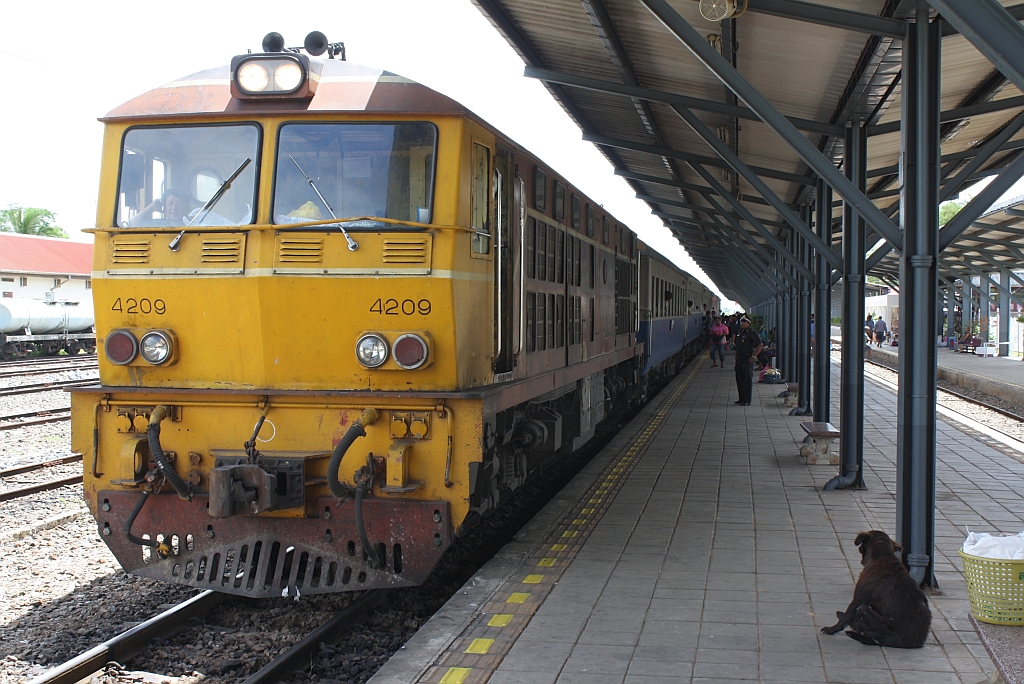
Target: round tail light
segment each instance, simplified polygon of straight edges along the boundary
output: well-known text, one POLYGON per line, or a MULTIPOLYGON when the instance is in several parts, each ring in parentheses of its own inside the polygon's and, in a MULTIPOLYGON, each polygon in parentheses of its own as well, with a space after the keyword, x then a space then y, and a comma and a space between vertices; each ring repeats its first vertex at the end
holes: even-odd
POLYGON ((105 343, 105 351, 108 358, 112 363, 119 365, 125 365, 131 362, 136 356, 138 352, 138 344, 136 339, 129 331, 123 330, 116 330, 108 334, 105 343))
POLYGON ((392 352, 395 362, 401 367, 405 369, 414 369, 420 367, 427 361, 428 349, 426 342, 420 337, 414 334, 403 334, 397 338, 393 345, 392 352))

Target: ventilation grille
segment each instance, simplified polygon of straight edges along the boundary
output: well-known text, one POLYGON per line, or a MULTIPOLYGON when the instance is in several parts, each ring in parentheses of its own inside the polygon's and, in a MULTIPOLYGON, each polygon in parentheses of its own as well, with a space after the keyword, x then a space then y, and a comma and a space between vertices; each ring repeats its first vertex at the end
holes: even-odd
POLYGON ((424 238, 390 238, 384 240, 383 249, 383 262, 395 264, 427 264, 429 248, 428 240, 424 238))
POLYGON ((242 258, 242 237, 212 237, 203 239, 201 262, 222 264, 231 263, 239 263, 242 258))
POLYGON ((150 252, 150 240, 141 238, 115 237, 112 241, 113 245, 112 252, 112 263, 117 264, 145 264, 149 262, 150 252))
MULTIPOLYGON (((373 578, 367 576, 367 558, 357 540, 349 540, 346 545, 348 551, 333 557, 325 557, 274 539, 265 539, 235 546, 224 547, 201 553, 189 554, 172 544, 171 575, 176 581, 234 593, 243 593, 255 596, 279 596, 295 592, 316 593, 359 589, 373 578)), ((382 542, 374 548, 386 565, 380 571, 402 574, 402 552, 400 544, 389 549, 382 542)), ((143 556, 146 563, 152 562, 152 555, 145 553, 150 547, 144 547, 143 556)))
POLYGON ((283 263, 319 263, 323 262, 324 238, 280 237, 278 245, 278 262, 283 263))

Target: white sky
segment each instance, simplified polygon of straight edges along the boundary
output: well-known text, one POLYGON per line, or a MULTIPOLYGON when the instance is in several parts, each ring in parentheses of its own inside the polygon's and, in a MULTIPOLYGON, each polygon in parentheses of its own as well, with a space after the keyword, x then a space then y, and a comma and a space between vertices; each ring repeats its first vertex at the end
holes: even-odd
MULTIPOLYGON (((310 30, 321 30, 333 41, 345 41, 349 61, 384 68, 420 82, 461 102, 548 163, 676 263, 715 288, 675 240, 591 144, 582 142, 579 130, 537 80, 523 78, 523 63, 469 0, 381 0, 303 5, 255 0, 243 4, 179 0, 170 4, 110 0, 100 3, 68 2, 13 2, 0 2, 0 25, 6 29, 0 51, 0 73, 4 74, 6 96, 0 111, 4 161, 0 166, 0 209, 12 203, 49 208, 73 239, 90 239, 78 230, 94 225, 102 126, 96 119, 128 99, 174 79, 228 62, 232 55, 259 50, 262 38, 269 30, 283 33, 289 46, 299 45, 310 30)), ((1024 181, 1010 190, 1008 195, 1024 193, 1024 181)))
POLYGON ((75 239, 91 239, 78 230, 94 225, 102 128, 97 118, 136 95, 180 77, 221 64, 249 49, 259 51, 263 36, 272 30, 281 33, 289 46, 300 45, 308 31, 321 30, 333 41, 345 41, 349 61, 392 71, 427 85, 462 103, 542 159, 637 232, 641 238, 708 285, 714 287, 667 230, 593 146, 582 141, 580 131, 538 82, 523 77, 523 62, 469 0, 381 0, 300 5, 256 0, 244 3, 178 1, 166 4, 120 0, 94 3, 60 1, 54 2, 0 2, 0 24, 6 28, 0 50, 0 73, 4 73, 6 98, 0 110, 4 163, 0 164, 0 209, 12 203, 48 208, 57 214, 57 223, 75 239))

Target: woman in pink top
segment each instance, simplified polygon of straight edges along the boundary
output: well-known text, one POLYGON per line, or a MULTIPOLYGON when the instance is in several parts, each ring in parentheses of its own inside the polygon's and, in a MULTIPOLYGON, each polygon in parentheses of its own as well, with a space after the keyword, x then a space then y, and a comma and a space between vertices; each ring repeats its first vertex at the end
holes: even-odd
POLYGON ((714 318, 714 324, 710 330, 710 336, 711 340, 710 345, 711 358, 713 362, 712 367, 724 367, 725 363, 725 352, 730 332, 728 326, 724 325, 720 318, 714 318), (721 363, 716 362, 716 352, 721 363))

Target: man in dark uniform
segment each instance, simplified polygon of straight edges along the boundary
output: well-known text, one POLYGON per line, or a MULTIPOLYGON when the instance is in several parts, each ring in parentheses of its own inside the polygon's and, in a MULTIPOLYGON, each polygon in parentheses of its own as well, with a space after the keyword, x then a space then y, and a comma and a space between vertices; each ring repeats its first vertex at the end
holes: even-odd
POLYGON ((735 403, 742 406, 750 406, 752 396, 752 365, 756 360, 762 349, 763 343, 757 333, 750 328, 751 323, 748 317, 744 316, 740 318, 739 329, 734 338, 734 342, 736 354, 735 367, 736 379, 739 398, 735 403))

